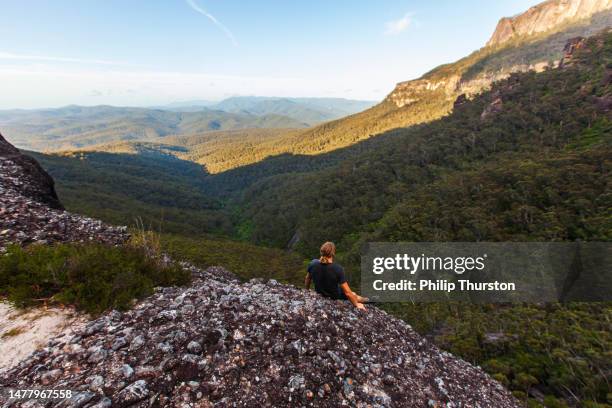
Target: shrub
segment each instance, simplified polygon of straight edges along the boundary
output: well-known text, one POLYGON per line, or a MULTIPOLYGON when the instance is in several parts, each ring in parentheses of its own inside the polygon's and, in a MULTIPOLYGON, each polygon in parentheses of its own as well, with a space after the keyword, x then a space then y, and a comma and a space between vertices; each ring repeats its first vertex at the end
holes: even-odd
POLYGON ((151 294, 156 286, 184 285, 190 281, 190 274, 175 264, 162 261, 147 254, 148 250, 143 246, 129 245, 118 247, 111 247, 99 244, 59 244, 51 246, 42 246, 36 245, 25 248, 14 246, 9 247, 5 255, 0 258, 0 294, 19 307, 31 306, 43 302, 51 302, 74 305, 78 309, 93 314, 97 314, 111 308, 122 310, 128 309, 134 300, 151 294))

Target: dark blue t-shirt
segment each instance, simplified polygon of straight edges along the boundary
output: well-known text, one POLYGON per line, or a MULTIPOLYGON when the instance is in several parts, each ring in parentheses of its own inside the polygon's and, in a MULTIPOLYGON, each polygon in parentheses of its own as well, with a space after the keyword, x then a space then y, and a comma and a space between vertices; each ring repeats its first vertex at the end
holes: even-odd
POLYGON ((340 285, 347 282, 343 268, 339 265, 334 263, 330 264, 322 264, 318 259, 314 259, 309 265, 307 270, 314 284, 315 290, 318 293, 324 296, 334 299, 343 299, 344 297, 340 285))

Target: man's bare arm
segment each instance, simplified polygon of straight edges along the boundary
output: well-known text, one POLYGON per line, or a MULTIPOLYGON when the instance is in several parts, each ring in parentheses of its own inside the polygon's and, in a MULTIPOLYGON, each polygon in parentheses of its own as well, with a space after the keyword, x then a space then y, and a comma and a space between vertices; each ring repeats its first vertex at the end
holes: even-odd
POLYGON ((346 296, 349 300, 356 308, 365 310, 365 306, 361 303, 359 301, 357 296, 350 288, 347 282, 344 283, 340 285, 340 287, 343 291, 346 296))

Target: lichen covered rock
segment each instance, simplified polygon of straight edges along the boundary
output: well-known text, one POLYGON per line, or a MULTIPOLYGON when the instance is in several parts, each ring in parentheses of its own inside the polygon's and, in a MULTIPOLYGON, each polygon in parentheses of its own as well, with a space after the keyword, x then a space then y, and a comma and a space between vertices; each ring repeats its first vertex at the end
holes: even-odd
POLYGON ((515 407, 520 405, 504 388, 481 370, 437 348, 421 337, 407 324, 372 306, 366 313, 356 310, 347 302, 324 299, 313 292, 298 289, 272 281, 253 280, 242 284, 224 269, 210 268, 205 271, 184 264, 196 277, 190 288, 164 288, 126 313, 113 311, 91 322, 69 341, 58 339, 0 377, 0 385, 7 387, 40 386, 78 390, 77 398, 85 398, 90 406, 217 406, 221 407, 294 406, 422 407, 427 405, 465 407, 515 407))

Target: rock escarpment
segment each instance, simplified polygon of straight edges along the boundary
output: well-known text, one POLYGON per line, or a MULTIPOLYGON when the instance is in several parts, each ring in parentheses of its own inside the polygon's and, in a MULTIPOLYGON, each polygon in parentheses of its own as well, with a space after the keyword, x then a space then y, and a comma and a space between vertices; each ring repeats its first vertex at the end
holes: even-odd
MULTIPOLYGON (((298 406, 415 407, 431 406, 478 407, 518 407, 518 403, 504 387, 477 368, 440 350, 418 335, 408 324, 372 307, 364 314, 346 302, 324 299, 315 293, 270 281, 257 280, 241 283, 230 273, 220 268, 199 269, 183 264, 195 276, 191 287, 161 288, 127 312, 111 311, 75 330, 74 336, 62 334, 12 368, 0 373, 0 387, 60 389, 74 392, 69 400, 8 400, 8 393, 0 393, 0 405, 36 407, 143 407, 147 406, 222 407, 298 406)), ((121 230, 50 207, 43 197, 49 193, 49 177, 41 176, 47 183, 36 183, 23 160, 37 167, 4 141, 4 155, 0 164, 2 226, 11 228, 0 243, 16 242, 92 240, 118 244, 126 237, 121 230)))
POLYGON ((59 201, 54 188, 54 181, 33 158, 23 154, 9 143, 0 134, 0 252, 10 243, 28 244, 36 242, 40 243, 63 242, 69 241, 78 242, 88 242, 92 241, 113 244, 123 243, 128 238, 125 228, 106 225, 100 221, 66 212, 59 201))
POLYGON ((556 67, 564 56, 563 46, 574 38, 580 36, 590 36, 612 25, 612 0, 549 0, 531 8, 518 16, 501 19, 493 35, 485 47, 454 63, 441 66, 417 79, 398 83, 393 91, 387 96, 386 100, 399 108, 420 102, 425 103, 433 99, 446 100, 449 111, 457 96, 463 94, 469 97, 482 92, 490 87, 492 83, 507 78, 513 73, 531 71, 540 72, 548 68, 556 67))
POLYGON ((499 22, 487 45, 493 47, 498 46, 518 38, 529 36, 555 29, 556 27, 579 20, 588 18, 596 13, 612 9, 612 0, 549 0, 530 8, 525 12, 513 17, 502 18, 499 22))

